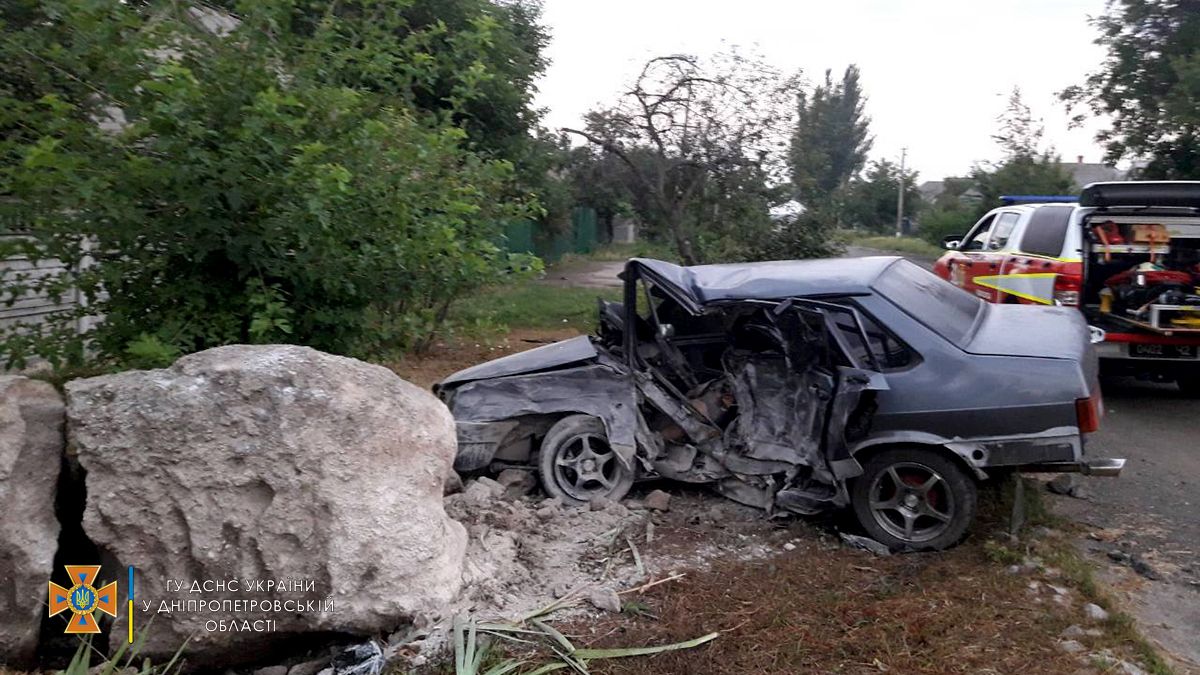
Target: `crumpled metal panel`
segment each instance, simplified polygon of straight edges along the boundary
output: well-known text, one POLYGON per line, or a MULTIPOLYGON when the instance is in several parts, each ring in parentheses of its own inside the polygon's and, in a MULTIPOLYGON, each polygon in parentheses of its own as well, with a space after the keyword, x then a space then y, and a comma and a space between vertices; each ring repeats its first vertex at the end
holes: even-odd
POLYGON ((484 422, 502 420, 524 415, 555 413, 580 413, 594 416, 603 421, 610 445, 622 463, 629 469, 634 468, 638 419, 636 391, 632 379, 618 362, 602 354, 599 363, 575 368, 468 382, 455 389, 451 404, 451 412, 456 420, 467 422, 484 422))
POLYGON ((825 470, 821 447, 826 407, 833 394, 833 381, 830 376, 815 369, 794 373, 782 357, 768 354, 747 354, 731 359, 733 391, 738 405, 738 417, 731 425, 732 432, 726 434, 727 444, 732 441, 738 453, 750 459, 803 465, 825 470))

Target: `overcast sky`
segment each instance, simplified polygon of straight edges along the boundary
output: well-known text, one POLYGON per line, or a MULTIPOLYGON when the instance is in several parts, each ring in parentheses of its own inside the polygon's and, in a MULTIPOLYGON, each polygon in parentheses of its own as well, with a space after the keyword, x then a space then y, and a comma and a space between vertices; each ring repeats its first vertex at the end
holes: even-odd
POLYGON ((1079 82, 1103 60, 1103 50, 1092 43, 1097 31, 1086 20, 1103 12, 1105 0, 822 0, 608 0, 600 2, 545 0, 543 20, 553 35, 548 54, 553 61, 539 85, 538 105, 549 108, 545 123, 552 128, 577 125, 585 111, 614 98, 649 56, 672 53, 711 54, 730 44, 754 49, 781 69, 802 69, 811 83, 822 79, 825 68, 832 68, 837 78, 849 63, 859 64, 876 142, 870 156, 898 160, 902 146, 908 148, 908 165, 918 170, 922 181, 963 174, 977 161, 998 159, 1000 151, 991 138, 1012 87, 1019 84, 1025 101, 1046 124, 1046 138, 1066 160, 1100 161, 1103 151, 1092 139, 1096 126, 1068 131, 1066 110, 1055 98, 1056 91, 1079 82))

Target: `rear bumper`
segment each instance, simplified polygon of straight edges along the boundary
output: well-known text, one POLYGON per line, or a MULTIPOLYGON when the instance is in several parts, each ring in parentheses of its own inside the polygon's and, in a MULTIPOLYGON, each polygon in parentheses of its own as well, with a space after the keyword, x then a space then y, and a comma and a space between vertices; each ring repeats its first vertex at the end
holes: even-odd
POLYGON ((1081 473, 1085 475, 1104 477, 1118 477, 1125 466, 1126 460, 1122 458, 1095 458, 1076 462, 1054 462, 1020 466, 1019 470, 1023 472, 1038 473, 1081 473))

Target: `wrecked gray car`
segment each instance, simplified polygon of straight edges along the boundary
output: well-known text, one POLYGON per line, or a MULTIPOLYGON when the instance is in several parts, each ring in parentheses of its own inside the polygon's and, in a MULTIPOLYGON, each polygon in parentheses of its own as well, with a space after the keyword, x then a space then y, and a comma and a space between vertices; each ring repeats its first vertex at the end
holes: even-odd
POLYGON ((459 446, 455 469, 464 473, 535 467, 547 494, 580 504, 599 496, 620 500, 636 480, 654 477, 709 485, 731 499, 768 510, 810 514, 849 506, 869 535, 895 550, 931 550, 949 547, 964 537, 976 511, 977 482, 1001 470, 1073 471, 1116 476, 1124 460, 1084 460, 1084 434, 1095 430, 1101 412, 1096 357, 1080 314, 1069 309, 989 305, 898 257, 686 266, 635 258, 625 267, 623 303, 601 301, 598 336, 578 337, 477 365, 447 377, 434 388, 456 418, 459 446))

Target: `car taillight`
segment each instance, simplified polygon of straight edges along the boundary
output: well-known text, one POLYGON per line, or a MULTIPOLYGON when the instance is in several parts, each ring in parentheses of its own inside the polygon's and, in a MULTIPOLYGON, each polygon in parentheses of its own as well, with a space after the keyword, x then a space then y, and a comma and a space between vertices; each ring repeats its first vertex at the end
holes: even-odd
POLYGON ((1090 433, 1098 431, 1103 407, 1101 396, 1099 393, 1087 398, 1076 399, 1077 424, 1081 433, 1090 433))
POLYGON ((1053 297, 1057 305, 1078 307, 1080 303, 1081 280, 1079 276, 1059 274, 1055 278, 1053 293, 1053 297))

